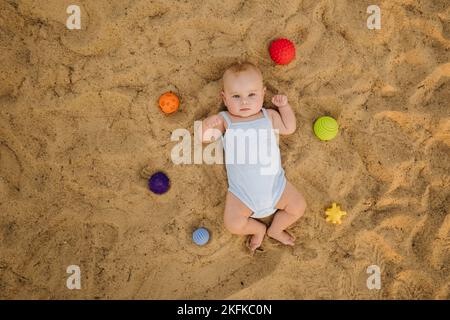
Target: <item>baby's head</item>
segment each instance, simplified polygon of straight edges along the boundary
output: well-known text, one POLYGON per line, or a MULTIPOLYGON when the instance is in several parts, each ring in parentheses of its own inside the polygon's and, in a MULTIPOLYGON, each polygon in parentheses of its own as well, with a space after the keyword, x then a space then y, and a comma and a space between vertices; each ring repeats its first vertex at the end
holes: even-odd
POLYGON ((223 90, 221 93, 223 101, 229 112, 233 115, 240 117, 247 117, 258 113, 261 109, 263 105, 266 89, 263 84, 263 79, 261 71, 253 64, 249 62, 240 62, 232 65, 225 71, 222 79, 223 81, 223 90))

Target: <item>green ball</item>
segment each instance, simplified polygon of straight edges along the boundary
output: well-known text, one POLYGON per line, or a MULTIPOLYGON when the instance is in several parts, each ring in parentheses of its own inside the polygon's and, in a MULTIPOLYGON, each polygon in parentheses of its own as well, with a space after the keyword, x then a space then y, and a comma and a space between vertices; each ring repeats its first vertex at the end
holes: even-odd
POLYGON ((321 140, 325 141, 333 139, 337 135, 339 126, 336 120, 331 117, 327 116, 324 116, 317 119, 314 124, 314 128, 313 129, 316 136, 321 140))

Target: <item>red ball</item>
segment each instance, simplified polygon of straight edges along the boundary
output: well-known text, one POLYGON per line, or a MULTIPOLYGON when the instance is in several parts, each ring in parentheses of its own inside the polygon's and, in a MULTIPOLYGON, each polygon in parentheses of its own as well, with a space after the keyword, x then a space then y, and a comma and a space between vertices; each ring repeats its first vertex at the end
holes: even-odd
POLYGON ((293 42, 288 39, 284 38, 273 40, 270 46, 269 51, 271 58, 274 62, 278 64, 283 65, 290 63, 295 57, 296 51, 293 42))

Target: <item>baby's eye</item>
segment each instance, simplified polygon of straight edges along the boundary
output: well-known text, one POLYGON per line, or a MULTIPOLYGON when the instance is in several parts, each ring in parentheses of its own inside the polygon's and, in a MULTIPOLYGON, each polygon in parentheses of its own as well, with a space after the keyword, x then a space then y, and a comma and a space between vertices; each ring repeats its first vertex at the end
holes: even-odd
POLYGON ((249 94, 250 98, 252 96, 255 96, 255 93, 253 93, 249 94))
POLYGON ((241 96, 237 95, 233 95, 232 97, 235 98, 239 98, 241 96))

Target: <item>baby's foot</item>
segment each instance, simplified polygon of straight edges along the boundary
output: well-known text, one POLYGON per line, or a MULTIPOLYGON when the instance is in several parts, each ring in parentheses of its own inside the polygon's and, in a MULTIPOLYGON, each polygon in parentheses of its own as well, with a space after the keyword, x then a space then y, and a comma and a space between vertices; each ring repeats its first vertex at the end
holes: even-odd
POLYGON ((253 235, 247 239, 247 247, 253 252, 258 248, 260 247, 265 235, 265 233, 261 234, 257 234, 253 235))
POLYGON ((295 242, 295 237, 291 235, 287 232, 282 230, 281 232, 277 232, 270 229, 267 231, 267 235, 272 238, 286 245, 293 246, 294 246, 295 242))

